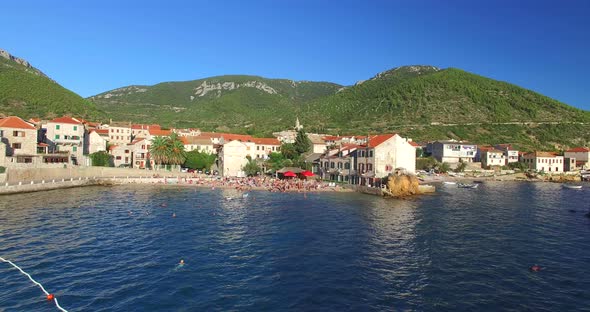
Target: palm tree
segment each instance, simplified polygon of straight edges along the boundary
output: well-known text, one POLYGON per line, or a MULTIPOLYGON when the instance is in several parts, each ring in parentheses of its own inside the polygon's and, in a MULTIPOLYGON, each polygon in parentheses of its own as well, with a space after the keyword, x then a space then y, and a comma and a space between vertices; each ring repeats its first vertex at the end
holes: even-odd
POLYGON ((152 144, 150 148, 150 152, 151 156, 154 160, 154 162, 158 165, 166 164, 179 165, 183 164, 186 158, 186 153, 184 150, 184 145, 176 133, 172 133, 169 137, 165 137, 157 136, 152 139, 152 144))
POLYGON ((156 165, 161 165, 165 163, 168 163, 170 155, 168 147, 168 138, 160 136, 157 136, 152 139, 152 143, 150 149, 150 155, 154 161, 156 165))
POLYGON ((168 141, 170 151, 170 155, 169 162, 171 164, 177 165, 181 165, 185 162, 186 158, 186 153, 184 149, 184 145, 182 141, 179 139, 177 134, 173 133, 169 138, 169 143, 168 141))

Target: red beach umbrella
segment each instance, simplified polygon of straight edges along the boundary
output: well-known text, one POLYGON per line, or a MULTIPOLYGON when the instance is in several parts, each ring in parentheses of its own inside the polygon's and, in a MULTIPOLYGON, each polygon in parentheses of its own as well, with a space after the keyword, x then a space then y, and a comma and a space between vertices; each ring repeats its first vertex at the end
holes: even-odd
POLYGON ((302 172, 301 171, 301 175, 305 176, 306 177, 310 177, 315 175, 310 171, 306 170, 302 172))
POLYGON ((291 171, 288 171, 284 173, 283 176, 286 177, 296 177, 296 174, 291 171))

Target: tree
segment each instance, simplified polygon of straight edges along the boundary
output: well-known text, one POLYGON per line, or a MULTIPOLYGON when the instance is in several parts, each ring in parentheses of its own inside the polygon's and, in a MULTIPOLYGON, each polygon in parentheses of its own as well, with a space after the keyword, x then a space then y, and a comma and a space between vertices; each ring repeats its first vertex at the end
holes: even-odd
POLYGON ((184 149, 184 144, 176 133, 172 133, 168 139, 168 146, 170 154, 169 159, 169 163, 175 165, 180 165, 184 163, 186 158, 186 153, 184 149))
POLYGON ((90 154, 89 156, 92 162, 92 166, 96 166, 109 167, 110 165, 111 155, 110 155, 105 151, 101 151, 90 154))
POLYGON ((285 143, 281 145, 281 152, 283 156, 287 159, 291 159, 292 160, 298 157, 297 151, 296 150, 294 144, 289 143, 285 143))
POLYGON ((446 173, 450 170, 450 166, 447 162, 443 162, 438 165, 438 172, 441 173, 446 173))
POLYGON ((467 163, 461 160, 460 161, 458 165, 455 170, 455 172, 464 172, 467 166, 467 163))
POLYGON ((184 163, 185 167, 193 169, 210 169, 215 162, 216 157, 214 154, 210 154, 194 150, 186 153, 186 159, 184 163))
POLYGON ((298 130, 296 138, 294 144, 293 143, 294 148, 298 155, 301 155, 311 150, 312 145, 311 141, 302 129, 298 130))
POLYGON ((150 154, 154 161, 158 165, 166 164, 175 165, 179 165, 184 163, 186 158, 186 153, 184 150, 184 145, 177 134, 173 132, 169 137, 165 137, 157 136, 152 139, 152 143, 150 149, 150 154))
POLYGON ((248 157, 248 161, 247 164, 242 167, 242 169, 246 174, 248 176, 253 176, 258 175, 258 174, 261 170, 256 161, 248 157))
POLYGON ((157 136, 152 139, 150 150, 150 156, 154 161, 156 165, 160 165, 168 162, 170 155, 167 144, 167 139, 161 136, 157 136))

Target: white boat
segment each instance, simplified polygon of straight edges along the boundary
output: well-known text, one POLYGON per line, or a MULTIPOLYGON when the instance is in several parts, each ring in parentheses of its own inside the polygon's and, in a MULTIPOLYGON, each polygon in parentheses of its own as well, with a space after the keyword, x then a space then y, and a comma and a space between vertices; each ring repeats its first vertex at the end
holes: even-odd
POLYGON ((443 183, 443 184, 448 185, 455 185, 458 183, 451 181, 446 181, 444 182, 443 183))
POLYGON ((565 184, 562 184, 562 187, 570 189, 581 189, 582 187, 582 185, 565 184))
POLYGON ((479 184, 473 183, 474 184, 463 183, 459 183, 457 184, 458 188, 465 188, 474 189, 478 188, 479 184))

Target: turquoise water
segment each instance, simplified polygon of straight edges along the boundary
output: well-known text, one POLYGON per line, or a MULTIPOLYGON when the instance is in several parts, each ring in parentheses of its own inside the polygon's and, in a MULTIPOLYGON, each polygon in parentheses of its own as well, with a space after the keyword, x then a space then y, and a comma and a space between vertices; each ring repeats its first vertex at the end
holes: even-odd
MULTIPOLYGON (((436 195, 404 200, 394 200, 353 193, 297 194, 253 192, 244 200, 232 191, 154 186, 91 187, 0 197, 0 255, 15 262, 57 296, 62 306, 70 311, 499 311, 582 311, 590 307, 590 219, 583 216, 589 209, 590 189, 575 190, 563 189, 558 184, 486 183, 476 190, 440 186, 436 195), (533 264, 540 264, 544 270, 533 273, 527 269, 533 264), (180 258, 187 264, 178 268, 180 258)), ((8 264, 0 262, 0 311, 56 311, 55 306, 45 300, 42 291, 8 264)))

